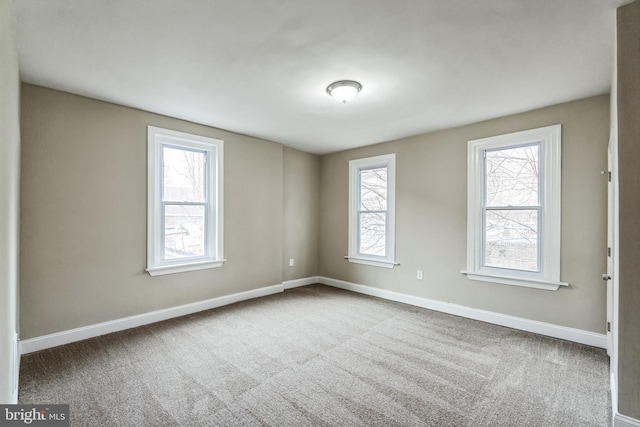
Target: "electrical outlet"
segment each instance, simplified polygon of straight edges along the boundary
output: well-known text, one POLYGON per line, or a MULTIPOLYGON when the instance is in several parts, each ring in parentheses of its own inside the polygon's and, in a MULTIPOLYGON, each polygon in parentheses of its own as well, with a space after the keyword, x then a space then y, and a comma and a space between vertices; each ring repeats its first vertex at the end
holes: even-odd
POLYGON ((422 270, 418 270, 417 273, 416 278, 419 280, 423 280, 423 272, 422 270))
POLYGON ((289 260, 289 266, 292 267, 294 266, 294 259, 292 258, 290 259, 289 260))

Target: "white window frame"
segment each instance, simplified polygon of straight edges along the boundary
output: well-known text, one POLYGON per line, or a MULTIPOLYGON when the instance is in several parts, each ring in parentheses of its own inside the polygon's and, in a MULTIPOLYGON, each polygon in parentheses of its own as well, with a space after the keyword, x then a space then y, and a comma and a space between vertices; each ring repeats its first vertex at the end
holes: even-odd
POLYGON ((467 270, 462 272, 472 280, 535 288, 555 291, 569 283, 560 282, 561 210, 561 124, 468 141, 468 190, 467 213, 467 270), (540 272, 535 272, 484 266, 484 228, 483 209, 485 186, 484 154, 489 150, 512 148, 535 143, 540 143, 539 171, 540 205, 539 232, 540 238, 539 256, 540 272))
POLYGON ((349 221, 348 252, 347 259, 352 263, 388 268, 392 268, 397 264, 395 260, 395 192, 396 160, 395 153, 390 154, 354 160, 349 161, 349 221), (385 247, 386 257, 359 253, 359 220, 360 190, 360 171, 378 167, 387 167, 387 217, 385 241, 385 247))
POLYGON ((224 142, 220 140, 156 127, 148 126, 148 211, 147 234, 147 272, 152 276, 162 275, 220 267, 225 261, 223 254, 223 170, 224 142), (162 189, 163 181, 162 150, 165 146, 179 149, 204 151, 206 155, 205 177, 206 181, 205 190, 205 256, 167 260, 163 260, 164 230, 162 189))

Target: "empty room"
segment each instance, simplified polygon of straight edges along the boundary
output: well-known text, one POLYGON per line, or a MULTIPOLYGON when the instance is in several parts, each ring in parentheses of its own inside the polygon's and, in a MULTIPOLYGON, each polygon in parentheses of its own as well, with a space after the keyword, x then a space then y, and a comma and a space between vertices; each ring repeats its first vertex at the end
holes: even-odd
POLYGON ((350 0, 346 1, 0 0, 0 425, 121 426, 585 426, 640 427, 640 171, 640 0, 350 0))

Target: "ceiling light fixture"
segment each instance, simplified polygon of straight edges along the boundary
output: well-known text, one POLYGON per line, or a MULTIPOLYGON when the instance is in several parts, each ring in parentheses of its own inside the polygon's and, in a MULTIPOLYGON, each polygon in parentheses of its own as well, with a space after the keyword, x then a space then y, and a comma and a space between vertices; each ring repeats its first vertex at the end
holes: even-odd
POLYGON ((335 100, 344 104, 349 101, 353 99, 362 88, 361 84, 355 81, 349 80, 340 80, 342 81, 337 81, 329 85, 326 90, 328 94, 332 96, 335 100))

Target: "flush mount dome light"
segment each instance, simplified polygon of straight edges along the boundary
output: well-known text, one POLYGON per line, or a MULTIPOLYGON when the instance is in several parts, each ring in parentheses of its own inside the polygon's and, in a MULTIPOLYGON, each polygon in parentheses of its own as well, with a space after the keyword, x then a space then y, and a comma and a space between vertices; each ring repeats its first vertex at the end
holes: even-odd
POLYGON ((335 100, 344 104, 349 101, 353 99, 362 88, 361 84, 355 81, 347 80, 343 80, 341 81, 337 81, 329 85, 326 90, 328 94, 332 96, 335 100))

